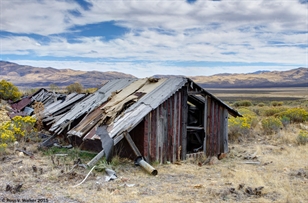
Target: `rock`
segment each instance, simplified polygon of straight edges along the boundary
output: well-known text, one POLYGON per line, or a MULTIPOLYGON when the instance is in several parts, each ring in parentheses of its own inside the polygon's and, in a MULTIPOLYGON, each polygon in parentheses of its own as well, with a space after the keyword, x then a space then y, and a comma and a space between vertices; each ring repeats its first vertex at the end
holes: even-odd
POLYGON ((214 157, 211 157, 209 164, 211 165, 215 165, 218 164, 218 158, 216 156, 212 156, 214 157))
POLYGON ((32 166, 33 172, 37 172, 37 167, 34 165, 32 166))
POLYGON ((308 130, 308 126, 301 123, 300 124, 300 128, 303 130, 308 130))
POLYGON ((219 153, 218 159, 220 160, 227 157, 227 153, 221 153, 220 155, 219 153))

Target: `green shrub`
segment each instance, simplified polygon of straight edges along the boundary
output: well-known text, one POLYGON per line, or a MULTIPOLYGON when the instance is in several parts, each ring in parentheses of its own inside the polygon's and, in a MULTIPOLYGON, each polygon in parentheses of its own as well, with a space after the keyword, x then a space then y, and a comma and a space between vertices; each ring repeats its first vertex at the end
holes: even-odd
POLYGON ((66 87, 67 92, 70 93, 76 92, 77 93, 82 93, 83 91, 83 86, 79 83, 76 82, 76 83, 71 84, 66 87))
POLYGON ((27 96, 32 95, 40 89, 38 88, 30 88, 32 89, 27 89, 23 90, 23 94, 27 96))
POLYGON ((254 112, 256 114, 254 115, 261 116, 262 112, 263 114, 263 108, 265 107, 260 107, 256 106, 254 107, 250 107, 250 110, 254 112))
POLYGON ((308 131, 301 130, 298 136, 297 137, 297 141, 299 145, 306 145, 307 142, 308 144, 308 131))
POLYGON ((261 121, 262 127, 265 134, 269 134, 276 133, 281 129, 283 125, 282 122, 278 118, 271 116, 272 117, 263 118, 261 121))
POLYGON ((97 91, 99 89, 97 88, 89 88, 85 90, 85 93, 91 94, 97 91))
POLYGON ((7 80, 1 80, 0 83, 0 99, 6 100, 10 100, 15 101, 19 99, 22 95, 22 94, 16 86, 11 83, 6 81, 7 80))
POLYGON ((238 101, 233 104, 235 107, 247 107, 252 106, 252 102, 248 100, 240 100, 242 101, 238 101))
POLYGON ((290 123, 290 118, 285 116, 281 117, 280 119, 284 127, 287 127, 290 123))
POLYGON ((270 116, 274 116, 288 109, 286 107, 282 107, 276 108, 276 107, 274 108, 266 108, 262 110, 261 115, 264 116, 268 117, 270 116))
POLYGON ((261 107, 265 106, 265 103, 262 102, 257 104, 259 105, 257 106, 261 107))
POLYGON ((244 136, 250 134, 250 130, 257 125, 258 121, 255 113, 252 111, 246 108, 242 108, 238 110, 243 116, 244 117, 230 117, 228 121, 228 125, 229 135, 230 140, 234 140, 238 137, 240 136, 244 136))
POLYGON ((275 107, 278 106, 282 106, 283 104, 283 102, 273 101, 272 100, 271 105, 275 107))
POLYGON ((303 122, 308 120, 308 112, 303 108, 290 108, 285 111, 280 113, 279 116, 282 117, 287 117, 289 118, 291 123, 298 123, 303 122))
POLYGON ((49 86, 50 91, 57 92, 59 92, 60 89, 59 86, 55 85, 57 84, 51 83, 49 86))

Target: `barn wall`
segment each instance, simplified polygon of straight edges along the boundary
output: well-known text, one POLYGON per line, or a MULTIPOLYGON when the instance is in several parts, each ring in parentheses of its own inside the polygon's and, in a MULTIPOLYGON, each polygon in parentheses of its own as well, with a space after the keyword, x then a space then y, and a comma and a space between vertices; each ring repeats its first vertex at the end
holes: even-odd
POLYGON ((153 161, 157 161, 160 163, 166 163, 167 161, 174 162, 178 159, 178 154, 182 153, 183 149, 182 145, 186 145, 186 140, 184 140, 186 136, 186 128, 183 128, 183 124, 187 122, 182 120, 187 117, 182 115, 185 110, 187 103, 182 100, 186 98, 182 96, 186 91, 181 89, 172 96, 162 104, 154 110, 149 113, 145 118, 143 124, 144 128, 144 132, 143 141, 143 146, 139 148, 146 159, 151 162, 153 161))
MULTIPOLYGON (((182 160, 186 158, 187 150, 187 118, 188 114, 187 99, 188 97, 186 85, 183 88, 179 90, 167 100, 155 109, 145 116, 144 120, 129 133, 142 155, 150 162, 156 161, 160 163, 173 162, 177 161, 178 157, 182 160)), ((204 150, 207 156, 216 156, 219 154, 228 152, 228 111, 218 102, 210 97, 206 97, 204 113, 205 117, 203 120, 204 130, 206 135, 205 137, 204 150)))
POLYGON ((216 101, 208 97, 207 102, 207 108, 206 115, 207 113, 206 126, 206 155, 209 156, 216 156, 221 153, 225 153, 228 152, 228 111, 220 104, 216 101))

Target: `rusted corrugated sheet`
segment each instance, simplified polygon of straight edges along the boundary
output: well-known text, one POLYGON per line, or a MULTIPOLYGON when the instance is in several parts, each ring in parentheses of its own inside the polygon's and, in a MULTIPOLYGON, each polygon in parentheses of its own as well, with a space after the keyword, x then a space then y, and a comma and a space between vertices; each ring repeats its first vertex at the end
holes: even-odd
POLYGON ((133 129, 149 112, 156 108, 165 101, 186 84, 186 78, 169 78, 153 90, 142 97, 134 104, 125 111, 122 116, 115 120, 113 124, 109 126, 108 130, 111 137, 113 137, 120 133, 124 131, 129 131, 133 129))
POLYGON ((157 161, 161 163, 166 163, 167 161, 174 162, 177 160, 177 155, 180 149, 180 144, 179 140, 181 139, 182 131, 181 129, 182 127, 180 120, 182 111, 181 110, 181 91, 178 91, 166 101, 153 110, 148 114, 146 116, 144 120, 144 147, 143 154, 148 161, 157 161))
POLYGON ((206 155, 209 156, 217 156, 218 154, 227 152, 228 150, 227 148, 228 146, 226 142, 227 136, 227 128, 228 116, 227 109, 222 106, 217 101, 210 98, 208 98, 207 103, 208 103, 207 108, 207 114, 206 145, 206 155))
POLYGON ((229 106, 221 100, 220 99, 216 97, 212 94, 201 87, 199 86, 190 79, 188 77, 188 81, 191 85, 192 86, 198 89, 200 92, 204 97, 209 96, 214 99, 217 103, 221 105, 227 109, 229 113, 230 114, 235 117, 239 116, 243 116, 242 115, 231 107, 229 106))
POLYGON ((154 85, 149 85, 147 79, 140 80, 136 80, 128 84, 120 89, 116 90, 110 95, 109 99, 105 101, 102 105, 89 115, 81 122, 75 128, 68 132, 68 134, 77 136, 81 137, 85 135, 85 139, 92 139, 92 136, 95 136, 95 134, 86 134, 88 130, 97 125, 97 123, 103 124, 104 123, 107 125, 115 119, 121 113, 128 103, 133 103, 137 101, 141 97, 146 93, 142 92, 144 87, 152 86, 154 85))
POLYGON ((12 104, 11 107, 16 110, 20 111, 30 104, 31 104, 32 101, 30 97, 25 97, 27 98, 24 98, 17 102, 12 104))
POLYGON ((20 111, 24 109, 27 106, 31 104, 35 97, 37 97, 37 95, 43 95, 47 92, 49 92, 46 89, 42 88, 36 91, 36 92, 29 96, 24 98, 17 102, 12 104, 11 107, 16 110, 20 111))
POLYGON ((92 112, 92 111, 96 109, 105 102, 106 102, 113 92, 120 90, 135 81, 137 80, 135 79, 116 79, 118 80, 113 80, 106 83, 106 84, 93 94, 88 96, 72 108, 71 108, 69 112, 64 115, 63 116, 63 117, 53 124, 49 131, 60 132, 69 126, 71 123, 73 121, 92 112))

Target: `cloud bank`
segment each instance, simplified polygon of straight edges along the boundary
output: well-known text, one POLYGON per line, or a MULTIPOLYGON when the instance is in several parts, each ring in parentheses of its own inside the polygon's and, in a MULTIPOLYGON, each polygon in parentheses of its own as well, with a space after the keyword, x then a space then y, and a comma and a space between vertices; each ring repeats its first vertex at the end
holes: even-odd
POLYGON ((299 66, 307 67, 308 61, 308 5, 305 1, 289 0, 253 0, 249 1, 233 0, 212 1, 208 0, 191 2, 177 0, 159 1, 127 1, 79 0, 55 1, 31 0, 27 1, 17 0, 5 0, 0 2, 1 42, 0 48, 1 60, 7 60, 29 65, 50 66, 57 68, 72 68, 82 70, 98 70, 102 71, 111 70, 129 73, 139 77, 145 77, 156 74, 207 75, 224 72, 252 72, 259 69, 277 70, 295 68, 299 66))

